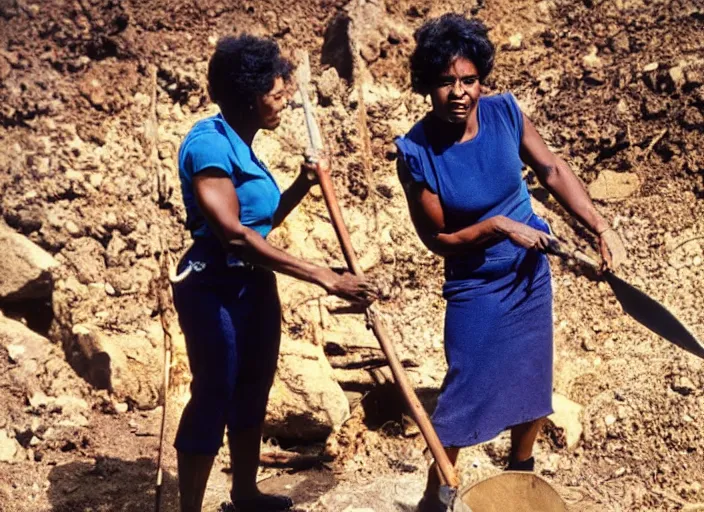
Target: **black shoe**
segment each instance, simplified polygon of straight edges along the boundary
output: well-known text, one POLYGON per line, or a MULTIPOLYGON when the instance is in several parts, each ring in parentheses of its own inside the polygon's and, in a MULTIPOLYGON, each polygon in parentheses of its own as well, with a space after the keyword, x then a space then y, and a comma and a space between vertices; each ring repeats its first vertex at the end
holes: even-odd
POLYGON ((534 471, 535 461, 534 457, 530 457, 530 458, 523 461, 519 461, 510 459, 505 471, 517 471, 532 472, 534 471))
POLYGON ((288 497, 280 495, 261 495, 256 497, 252 498, 234 500, 230 503, 223 503, 220 507, 219 512, 282 512, 290 510, 293 506, 293 501, 288 497))

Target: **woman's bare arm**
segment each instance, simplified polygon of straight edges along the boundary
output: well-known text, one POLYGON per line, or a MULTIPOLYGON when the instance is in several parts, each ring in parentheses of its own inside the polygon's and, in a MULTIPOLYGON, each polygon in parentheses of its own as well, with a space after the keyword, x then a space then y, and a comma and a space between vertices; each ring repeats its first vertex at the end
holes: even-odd
POLYGON ((620 237, 610 227, 609 223, 598 212, 582 183, 565 161, 552 153, 543 140, 528 117, 523 114, 524 127, 520 150, 521 159, 534 170, 540 182, 557 200, 562 206, 574 216, 586 227, 599 236, 599 247, 606 268, 617 268, 626 258, 626 252, 620 237))
POLYGON ((292 256, 272 246, 256 231, 243 225, 239 218, 239 202, 235 188, 227 174, 215 168, 202 170, 194 178, 194 191, 200 207, 209 225, 224 246, 249 263, 262 266, 320 286, 329 292, 353 300, 368 300, 372 295, 367 283, 349 274, 341 276, 327 268, 318 266, 292 256))
POLYGON ((550 243, 549 235, 503 216, 495 216, 454 232, 447 232, 443 210, 439 197, 423 185, 414 181, 403 160, 399 158, 397 165, 397 171, 405 192, 412 221, 421 241, 433 252, 442 256, 458 254, 485 247, 505 238, 510 238, 516 243, 526 248, 546 249, 550 243))

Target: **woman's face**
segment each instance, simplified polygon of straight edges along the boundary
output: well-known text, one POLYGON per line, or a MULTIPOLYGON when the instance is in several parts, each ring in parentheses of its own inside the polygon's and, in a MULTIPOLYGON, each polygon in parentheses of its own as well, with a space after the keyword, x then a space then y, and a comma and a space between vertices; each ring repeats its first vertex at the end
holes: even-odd
POLYGON ((285 86, 285 80, 281 77, 277 77, 272 88, 268 93, 256 98, 256 110, 260 120, 261 128, 271 130, 277 128, 281 121, 280 114, 282 110, 287 106, 288 96, 285 86))
POLYGON ((444 121, 452 123, 466 123, 469 116, 476 106, 480 95, 480 88, 479 73, 473 62, 463 57, 457 57, 448 65, 447 69, 438 76, 436 83, 432 88, 430 93, 434 114, 444 121))

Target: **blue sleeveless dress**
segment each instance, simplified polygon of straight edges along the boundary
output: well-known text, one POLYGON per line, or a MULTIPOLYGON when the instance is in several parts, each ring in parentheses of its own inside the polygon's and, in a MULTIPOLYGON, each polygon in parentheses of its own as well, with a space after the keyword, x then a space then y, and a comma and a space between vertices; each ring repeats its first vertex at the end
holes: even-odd
MULTIPOLYGON (((525 249, 505 239, 488 247, 445 259, 445 280, 443 295, 447 302, 444 338, 448 369, 432 421, 445 447, 464 447, 490 440, 507 428, 551 414, 553 337, 551 277, 547 257, 539 252, 525 249)), ((396 143, 413 179, 438 195, 441 202, 448 232, 452 232, 497 215, 502 215, 549 233, 549 226, 532 211, 529 194, 523 178, 519 150, 523 129, 522 113, 511 93, 480 98, 478 108, 479 131, 473 139, 463 143, 447 145, 433 136, 435 120, 429 116, 419 122, 404 136, 396 139, 396 143)))

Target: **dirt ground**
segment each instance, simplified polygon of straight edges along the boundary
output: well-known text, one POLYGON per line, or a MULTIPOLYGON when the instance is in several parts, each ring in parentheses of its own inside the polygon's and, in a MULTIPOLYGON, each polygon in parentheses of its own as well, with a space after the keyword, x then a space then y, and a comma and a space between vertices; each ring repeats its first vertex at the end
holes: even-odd
MULTIPOLYGON (((428 103, 410 91, 407 61, 413 46, 412 32, 426 19, 453 10, 484 19, 498 48, 496 67, 485 87, 487 94, 511 90, 551 148, 569 162, 625 242, 631 261, 619 274, 662 302, 704 338, 704 8, 700 2, 680 0, 487 0, 462 1, 304 0, 293 2, 156 0, 0 0, 0 214, 8 225, 54 255, 60 264, 51 300, 0 305, 1 310, 52 341, 75 373, 43 373, 86 402, 81 421, 69 420, 50 405, 36 406, 12 374, 17 362, 0 348, 0 427, 13 432, 22 450, 10 463, 0 462, 0 509, 4 511, 142 511, 152 509, 159 425, 159 359, 144 364, 144 374, 154 380, 128 408, 85 383, 73 327, 86 321, 122 336, 159 334, 158 261, 163 253, 180 254, 188 244, 175 161, 179 142, 195 121, 213 112, 204 85, 207 60, 218 37, 241 30, 274 37, 289 56, 304 48, 311 53, 318 118, 334 158, 333 179, 363 267, 383 290, 379 303, 403 357, 417 364, 410 372, 424 399, 431 403, 444 369, 442 346, 442 262, 422 247, 413 231, 395 171, 394 137, 406 132, 428 109, 428 103), (358 66, 348 81, 330 70, 326 30, 342 12, 352 16, 358 66)), ((583 438, 570 450, 557 431, 547 429, 537 448, 538 471, 557 488, 574 511, 704 510, 703 362, 665 342, 624 315, 608 286, 597 277, 555 260, 552 266, 555 291, 555 391, 582 405, 583 438)), ((351 393, 352 418, 323 445, 284 444, 284 448, 316 455, 334 448, 337 458, 306 469, 262 468, 262 487, 294 495, 302 511, 410 511, 421 494, 426 466, 422 440, 409 426, 394 390, 385 385, 363 395, 351 393)), ((313 193, 271 238, 273 244, 316 262, 339 266, 343 263, 320 193, 313 193)), ((284 187, 294 179, 306 141, 301 108, 291 108, 275 132, 258 135, 254 148, 284 187)), ((318 319, 301 307, 321 294, 312 287, 281 278, 286 336, 312 340, 318 319)), ((466 484, 499 471, 506 459, 509 441, 504 437, 462 452, 460 466, 466 484)), ((537 207, 561 236, 592 252, 593 238, 566 215, 527 172, 537 207)), ((206 497, 206 510, 214 512, 228 494, 227 453, 220 455, 206 497)), ((167 437, 174 438, 180 392, 189 383, 182 352, 176 359, 167 437)), ((166 451, 164 510, 176 510, 175 453, 166 451)), ((335 315, 327 321, 330 332, 364 331, 360 315, 335 315)))

